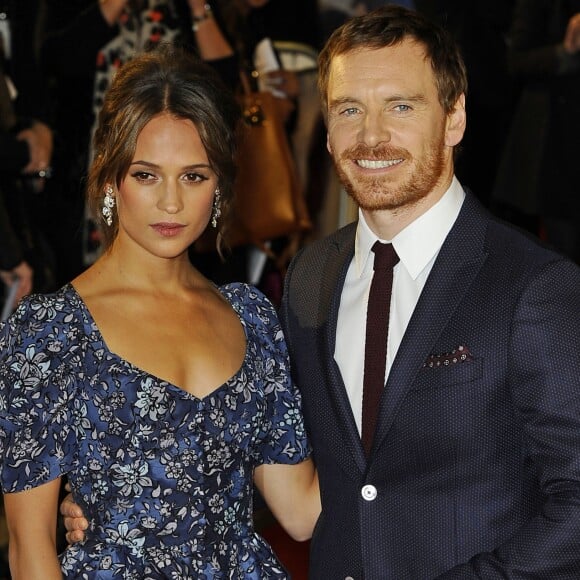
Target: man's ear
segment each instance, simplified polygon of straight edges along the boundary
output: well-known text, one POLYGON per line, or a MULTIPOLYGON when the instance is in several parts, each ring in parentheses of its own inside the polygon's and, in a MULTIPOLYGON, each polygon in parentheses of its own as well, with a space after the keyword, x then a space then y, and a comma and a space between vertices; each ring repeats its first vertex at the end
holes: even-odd
POLYGON ((457 100, 452 111, 448 114, 446 122, 445 145, 452 147, 458 145, 461 141, 465 132, 466 124, 465 94, 462 93, 457 100))
POLYGON ((327 131, 326 147, 331 156, 332 156, 332 149, 330 143, 330 139, 329 134, 327 131))

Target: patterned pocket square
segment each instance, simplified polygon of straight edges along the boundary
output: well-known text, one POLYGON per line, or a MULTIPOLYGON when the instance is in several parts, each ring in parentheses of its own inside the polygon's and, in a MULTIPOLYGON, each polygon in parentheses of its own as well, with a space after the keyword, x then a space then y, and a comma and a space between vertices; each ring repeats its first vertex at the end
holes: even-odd
POLYGON ((439 354, 433 354, 429 356, 423 365, 423 368, 435 368, 443 366, 449 366, 471 360, 475 359, 474 358, 467 346, 461 345, 451 351, 451 352, 439 354))

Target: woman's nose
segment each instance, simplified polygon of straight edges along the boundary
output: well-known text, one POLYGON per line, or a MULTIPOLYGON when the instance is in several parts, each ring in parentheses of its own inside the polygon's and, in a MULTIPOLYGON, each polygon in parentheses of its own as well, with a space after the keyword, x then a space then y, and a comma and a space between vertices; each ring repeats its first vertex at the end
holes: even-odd
POLYGON ((174 180, 168 180, 164 185, 162 193, 159 198, 158 203, 159 208, 168 213, 173 214, 178 212, 184 207, 178 185, 174 180))

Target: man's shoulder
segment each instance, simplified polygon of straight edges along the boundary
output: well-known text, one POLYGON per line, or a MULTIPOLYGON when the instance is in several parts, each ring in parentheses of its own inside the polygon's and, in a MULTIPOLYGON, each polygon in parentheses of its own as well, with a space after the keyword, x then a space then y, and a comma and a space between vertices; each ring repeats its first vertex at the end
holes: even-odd
POLYGON ((552 262, 564 262, 568 260, 537 236, 495 215, 486 208, 469 191, 466 200, 465 212, 462 219, 458 221, 458 233, 469 236, 483 244, 483 250, 494 264, 509 264, 515 273, 520 270, 528 270, 552 262))
POLYGON ((306 245, 296 256, 295 261, 298 262, 313 260, 317 260, 326 255, 328 251, 334 248, 338 251, 347 251, 353 245, 356 232, 357 222, 351 222, 323 238, 315 240, 306 245))
POLYGON ((486 224, 483 250, 485 257, 482 272, 483 277, 494 291, 503 291, 508 287, 516 294, 539 288, 552 289, 554 293, 561 291, 574 294, 580 286, 580 268, 571 260, 557 251, 533 234, 517 227, 494 216, 490 216, 486 224))
POLYGON ((320 291, 324 281, 331 283, 336 280, 345 266, 349 262, 354 252, 354 241, 356 233, 356 221, 334 232, 328 236, 308 243, 294 257, 289 267, 286 277, 285 284, 287 292, 291 289, 293 296, 301 296, 303 299, 313 301, 320 291))
POLYGON ((507 259, 517 261, 529 268, 532 264, 540 265, 548 262, 561 261, 567 261, 566 257, 562 255, 548 244, 535 235, 510 223, 504 221, 496 217, 491 217, 487 230, 486 247, 490 255, 502 256, 507 259))

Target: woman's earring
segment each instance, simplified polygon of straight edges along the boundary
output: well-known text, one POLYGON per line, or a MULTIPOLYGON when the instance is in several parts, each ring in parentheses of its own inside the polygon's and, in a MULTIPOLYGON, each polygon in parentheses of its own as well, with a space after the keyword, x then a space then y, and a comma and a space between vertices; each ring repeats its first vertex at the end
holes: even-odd
POLYGON ((112 210, 115 205, 115 199, 112 194, 114 190, 111 185, 107 185, 105 189, 105 195, 103 203, 102 213, 106 224, 110 227, 112 224, 112 210))
POLYGON ((214 197, 212 209, 211 223, 213 228, 217 228, 217 221, 221 214, 221 193, 219 187, 214 191, 214 197))

